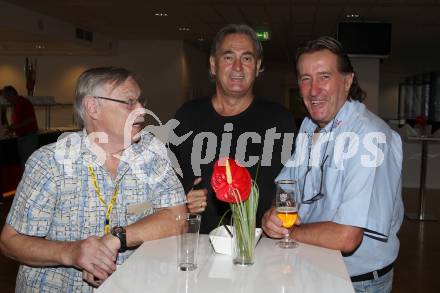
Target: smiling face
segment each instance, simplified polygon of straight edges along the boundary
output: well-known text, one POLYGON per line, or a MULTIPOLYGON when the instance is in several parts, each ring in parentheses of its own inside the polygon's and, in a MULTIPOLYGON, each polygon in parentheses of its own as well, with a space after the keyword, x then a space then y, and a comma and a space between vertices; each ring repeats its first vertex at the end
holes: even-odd
POLYGON ((337 55, 325 49, 311 53, 305 53, 300 56, 297 63, 298 81, 300 92, 306 107, 312 119, 322 128, 330 122, 335 116, 348 98, 349 90, 353 80, 353 73, 343 74, 338 71, 338 64, 337 55))
POLYGON ((256 58, 256 51, 252 42, 251 38, 244 34, 234 33, 226 36, 221 43, 214 56, 210 56, 210 67, 211 73, 216 79, 216 88, 218 96, 233 97, 238 98, 247 97, 252 95, 252 87, 259 70, 262 61, 256 58))

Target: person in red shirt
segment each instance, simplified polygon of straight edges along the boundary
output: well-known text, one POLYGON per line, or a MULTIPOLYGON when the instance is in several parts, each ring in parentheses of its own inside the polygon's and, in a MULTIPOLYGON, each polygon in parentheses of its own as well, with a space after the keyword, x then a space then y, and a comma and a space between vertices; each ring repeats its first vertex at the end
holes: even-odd
POLYGON ((14 106, 11 115, 11 122, 9 126, 9 130, 15 133, 18 138, 18 150, 21 164, 23 167, 27 159, 38 146, 38 138, 37 134, 38 130, 38 126, 33 105, 29 100, 19 95, 13 86, 5 86, 3 89, 3 97, 14 106))
POLYGON ((38 126, 34 109, 32 103, 27 99, 21 96, 19 96, 16 90, 13 86, 5 86, 3 89, 3 97, 14 106, 13 111, 11 117, 11 122, 10 129, 19 137, 38 132, 38 126))

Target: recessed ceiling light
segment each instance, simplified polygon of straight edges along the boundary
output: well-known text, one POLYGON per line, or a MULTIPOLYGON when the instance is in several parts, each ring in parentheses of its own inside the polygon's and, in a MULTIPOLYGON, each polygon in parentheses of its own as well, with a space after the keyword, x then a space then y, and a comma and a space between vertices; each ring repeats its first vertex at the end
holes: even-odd
POLYGON ((179 27, 178 30, 181 31, 186 31, 186 32, 190 31, 190 28, 188 27, 179 27))
POLYGON ((353 13, 348 13, 347 15, 346 13, 346 18, 359 18, 359 14, 353 13))
POLYGON ((163 12, 157 12, 159 13, 155 13, 154 15, 160 17, 164 17, 168 16, 168 14, 163 12))
POLYGON ((40 44, 36 44, 35 47, 37 49, 45 49, 45 46, 40 44))

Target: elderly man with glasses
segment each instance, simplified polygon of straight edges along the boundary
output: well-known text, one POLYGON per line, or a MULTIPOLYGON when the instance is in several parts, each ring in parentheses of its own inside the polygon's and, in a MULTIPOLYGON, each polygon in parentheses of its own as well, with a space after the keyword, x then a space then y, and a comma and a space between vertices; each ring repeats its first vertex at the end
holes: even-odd
POLYGON ((79 78, 76 88, 75 108, 79 124, 84 127, 82 131, 65 136, 56 143, 39 148, 29 159, 1 236, 0 246, 4 254, 20 262, 16 286, 16 292, 90 292, 116 270, 116 265, 124 262, 137 246, 144 241, 165 237, 178 233, 175 216, 186 211, 184 191, 166 156, 166 148, 149 133, 142 130, 144 109, 139 86, 133 74, 124 68, 105 67, 91 69, 83 73, 79 78))
POLYGON ((392 287, 393 271, 393 264, 398 255, 399 245, 397 234, 403 219, 403 207, 401 191, 402 146, 400 136, 378 117, 369 111, 361 102, 365 95, 359 86, 352 64, 338 41, 329 37, 321 37, 299 48, 296 57, 299 88, 309 115, 303 122, 297 139, 295 152, 277 178, 281 180, 292 179, 296 181, 296 199, 299 205, 300 222, 290 231, 282 227, 275 208, 268 210, 263 219, 263 229, 267 235, 278 239, 289 232, 291 238, 301 242, 338 250, 342 252, 356 292, 390 292, 392 287))

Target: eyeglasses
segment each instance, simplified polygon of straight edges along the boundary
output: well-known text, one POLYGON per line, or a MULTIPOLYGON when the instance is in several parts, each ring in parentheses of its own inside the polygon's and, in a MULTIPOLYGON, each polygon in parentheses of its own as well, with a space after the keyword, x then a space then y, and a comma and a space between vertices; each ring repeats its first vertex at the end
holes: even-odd
POLYGON ((138 99, 132 99, 122 100, 105 97, 98 96, 94 96, 95 99, 101 99, 116 102, 124 104, 130 109, 133 109, 136 105, 138 102, 141 106, 145 107, 145 99, 141 97, 138 99))
MULTIPOLYGON (((323 179, 324 175, 323 168, 324 170, 324 165, 328 157, 329 156, 324 154, 325 156, 320 166, 320 179, 319 192, 311 197, 310 199, 306 200, 304 200, 305 192, 305 183, 307 179, 307 177, 313 167, 309 166, 304 176, 301 201, 304 204, 311 204, 316 201, 320 200, 323 196, 324 198, 324 193, 322 193, 323 179)), ((309 154, 309 158, 308 162, 310 159, 310 151, 309 154)), ((328 140, 327 143, 328 145, 328 140)))
MULTIPOLYGON (((322 193, 322 189, 324 180, 323 181, 324 175, 324 167, 325 163, 328 158, 327 149, 330 141, 330 137, 329 136, 325 146, 321 165, 320 166, 320 180, 319 189, 318 193, 314 194, 310 199, 306 200, 304 200, 305 192, 305 185, 307 178, 307 177, 312 169, 310 165, 310 159, 312 148, 312 137, 309 146, 309 154, 307 164, 308 167, 306 172, 304 176, 303 184, 302 188, 301 201, 302 204, 311 204, 319 200, 324 197, 325 193, 322 193)), ((335 125, 336 117, 333 120, 329 133, 333 131, 335 125)))

